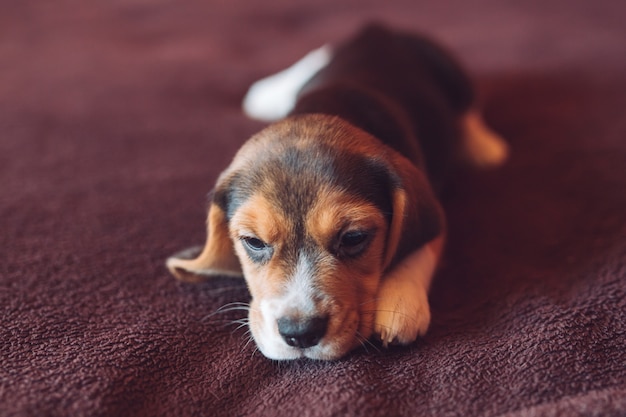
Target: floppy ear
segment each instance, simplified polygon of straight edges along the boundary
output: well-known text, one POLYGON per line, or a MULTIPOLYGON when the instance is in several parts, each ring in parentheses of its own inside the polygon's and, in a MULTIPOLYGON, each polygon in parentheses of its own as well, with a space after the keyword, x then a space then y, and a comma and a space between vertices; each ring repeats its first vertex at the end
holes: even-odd
POLYGON ((445 218, 441 207, 431 188, 425 174, 405 158, 398 155, 391 160, 392 208, 392 216, 388 233, 384 264, 385 270, 393 267, 406 256, 435 238, 445 233, 445 218))
POLYGON ((239 261, 234 252, 232 242, 229 236, 228 223, 224 210, 214 200, 210 206, 207 222, 207 239, 204 248, 196 247, 187 249, 178 253, 167 259, 166 264, 170 272, 178 279, 185 282, 202 282, 213 276, 226 276, 243 277, 239 261))

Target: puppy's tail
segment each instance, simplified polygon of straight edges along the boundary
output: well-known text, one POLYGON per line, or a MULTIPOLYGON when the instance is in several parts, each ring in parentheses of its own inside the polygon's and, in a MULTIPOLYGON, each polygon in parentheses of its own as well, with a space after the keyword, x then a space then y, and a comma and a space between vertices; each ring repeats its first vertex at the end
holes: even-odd
POLYGON ((332 57, 332 49, 328 44, 312 51, 287 69, 255 82, 249 89, 243 101, 243 109, 246 115, 253 119, 269 122, 277 120, 287 116, 294 107, 296 103, 298 93, 301 89, 315 74, 329 63, 332 57))

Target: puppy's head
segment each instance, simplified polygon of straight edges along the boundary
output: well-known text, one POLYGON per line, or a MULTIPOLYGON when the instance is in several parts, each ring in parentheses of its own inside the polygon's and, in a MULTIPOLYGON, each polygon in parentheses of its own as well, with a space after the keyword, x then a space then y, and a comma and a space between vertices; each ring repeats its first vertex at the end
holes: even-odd
POLYGON ((272 359, 294 359, 302 356, 317 359, 334 359, 342 356, 371 336, 379 283, 384 274, 407 254, 438 234, 442 226, 441 213, 423 174, 407 160, 361 130, 337 118, 319 115, 293 117, 272 125, 250 139, 241 149, 230 166, 219 178, 209 211, 207 244, 195 259, 169 258, 168 267, 180 280, 195 281, 209 275, 244 275, 252 297, 249 314, 249 324, 254 338, 263 354, 272 359))

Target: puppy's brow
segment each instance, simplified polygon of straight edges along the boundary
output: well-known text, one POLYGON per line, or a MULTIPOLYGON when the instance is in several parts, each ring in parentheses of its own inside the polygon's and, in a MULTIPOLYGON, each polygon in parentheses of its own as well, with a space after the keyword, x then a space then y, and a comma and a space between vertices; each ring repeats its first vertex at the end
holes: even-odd
POLYGON ((233 240, 237 240, 243 236, 253 236, 258 238, 264 242, 271 244, 282 239, 289 225, 290 221, 279 212, 275 210, 273 206, 262 193, 255 193, 244 203, 239 208, 235 213, 231 221, 231 236, 233 240))
POLYGON ((342 230, 349 228, 374 231, 381 229, 385 223, 384 214, 373 204, 336 189, 332 189, 323 193, 309 212, 306 225, 308 231, 317 241, 328 247, 333 244, 342 230))

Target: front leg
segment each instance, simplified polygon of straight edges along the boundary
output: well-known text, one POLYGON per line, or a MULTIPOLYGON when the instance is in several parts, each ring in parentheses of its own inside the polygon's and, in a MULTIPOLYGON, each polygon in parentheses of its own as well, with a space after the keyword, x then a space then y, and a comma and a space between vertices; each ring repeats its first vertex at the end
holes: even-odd
POLYGON ((383 277, 378 294, 374 329, 374 333, 380 336, 384 346, 391 344, 408 344, 414 341, 417 337, 425 334, 429 326, 431 317, 428 299, 428 292, 431 280, 439 260, 443 245, 443 237, 439 237, 412 253, 400 262, 393 270, 383 277))

